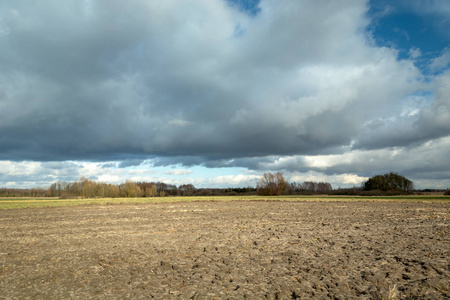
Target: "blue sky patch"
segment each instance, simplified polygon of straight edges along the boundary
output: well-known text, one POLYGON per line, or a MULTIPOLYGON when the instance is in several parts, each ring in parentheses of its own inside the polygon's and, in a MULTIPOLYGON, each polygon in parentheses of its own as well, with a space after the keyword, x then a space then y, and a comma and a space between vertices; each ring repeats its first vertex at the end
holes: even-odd
POLYGON ((447 16, 439 14, 439 10, 426 5, 437 1, 399 1, 371 0, 368 15, 371 21, 369 28, 378 46, 382 46, 392 48, 398 50, 399 59, 414 59, 417 67, 427 74, 431 73, 427 67, 431 60, 442 55, 445 48, 449 46, 450 42, 450 38, 449 31, 443 29, 446 25, 450 26, 450 20, 447 16))
POLYGON ((225 0, 227 1, 233 5, 235 5, 242 11, 250 15, 255 16, 260 12, 260 8, 258 6, 260 2, 260 0, 225 0))

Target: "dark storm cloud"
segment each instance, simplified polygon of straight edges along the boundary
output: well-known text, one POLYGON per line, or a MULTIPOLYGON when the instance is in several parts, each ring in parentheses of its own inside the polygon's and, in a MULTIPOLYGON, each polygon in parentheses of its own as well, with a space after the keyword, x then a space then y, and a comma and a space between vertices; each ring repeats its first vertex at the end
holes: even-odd
MULTIPOLYGON (((280 156, 341 154, 352 149, 379 149, 396 146, 413 147, 450 134, 448 78, 445 72, 432 80, 424 80, 412 61, 398 61, 395 50, 371 46, 370 33, 366 31, 368 7, 364 1, 342 1, 324 4, 320 1, 260 1, 259 6, 243 9, 222 0, 170 1, 55 1, 27 1, 7 0, 0 3, 0 149, 0 159, 49 161, 82 160, 102 161, 125 160, 119 167, 137 166, 146 158, 154 158, 154 165, 182 164, 186 166, 229 167, 238 166, 261 170, 267 161, 280 156), (429 95, 412 101, 409 95, 429 89, 429 95), (405 114, 406 105, 411 115, 405 114)), ((305 171, 309 166, 300 159, 297 168, 305 171)), ((285 169, 294 169, 293 165, 284 165, 285 169)))
POLYGON ((139 166, 145 161, 141 159, 129 159, 131 160, 126 160, 122 161, 118 164, 118 168, 124 168, 136 166, 139 166))

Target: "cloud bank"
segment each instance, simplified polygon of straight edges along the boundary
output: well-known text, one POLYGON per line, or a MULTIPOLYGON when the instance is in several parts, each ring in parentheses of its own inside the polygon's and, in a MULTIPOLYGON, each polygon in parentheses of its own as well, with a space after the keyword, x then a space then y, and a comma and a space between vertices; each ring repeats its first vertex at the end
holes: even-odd
POLYGON ((409 59, 399 59, 396 49, 377 46, 370 29, 369 1, 287 1, 261 0, 256 9, 249 11, 222 0, 164 1, 95 1, 32 1, 4 0, 0 5, 0 159, 7 163, 24 161, 47 162, 83 161, 98 162, 119 161, 118 168, 138 166, 146 159, 151 166, 172 166, 240 167, 252 170, 283 170, 291 172, 316 171, 326 175, 351 174, 364 177, 391 170, 399 171, 418 179, 434 178, 441 180, 450 178, 448 158, 450 129, 450 75, 447 48, 429 67, 440 72, 425 76, 415 64, 419 51, 409 59))

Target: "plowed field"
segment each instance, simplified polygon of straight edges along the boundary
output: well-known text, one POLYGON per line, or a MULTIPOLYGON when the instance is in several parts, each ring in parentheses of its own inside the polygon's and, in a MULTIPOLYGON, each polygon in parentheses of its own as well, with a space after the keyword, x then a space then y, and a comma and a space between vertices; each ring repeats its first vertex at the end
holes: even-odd
POLYGON ((359 299, 401 299, 405 298, 450 299, 450 203, 364 202, 314 202, 232 201, 228 202, 204 202, 112 205, 17 209, 0 211, 0 299, 67 299, 74 298, 141 299, 145 298, 214 299, 300 299, 304 298, 359 299))

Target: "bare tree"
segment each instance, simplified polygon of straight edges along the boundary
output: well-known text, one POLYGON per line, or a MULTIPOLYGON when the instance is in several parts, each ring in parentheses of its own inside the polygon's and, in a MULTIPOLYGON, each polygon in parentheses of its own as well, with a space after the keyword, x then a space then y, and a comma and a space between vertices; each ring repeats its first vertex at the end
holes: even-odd
POLYGON ((264 173, 263 177, 259 181, 257 184, 257 190, 260 195, 271 196, 279 195, 284 194, 288 186, 288 184, 285 179, 283 173, 279 172, 274 174, 270 173, 264 173))

